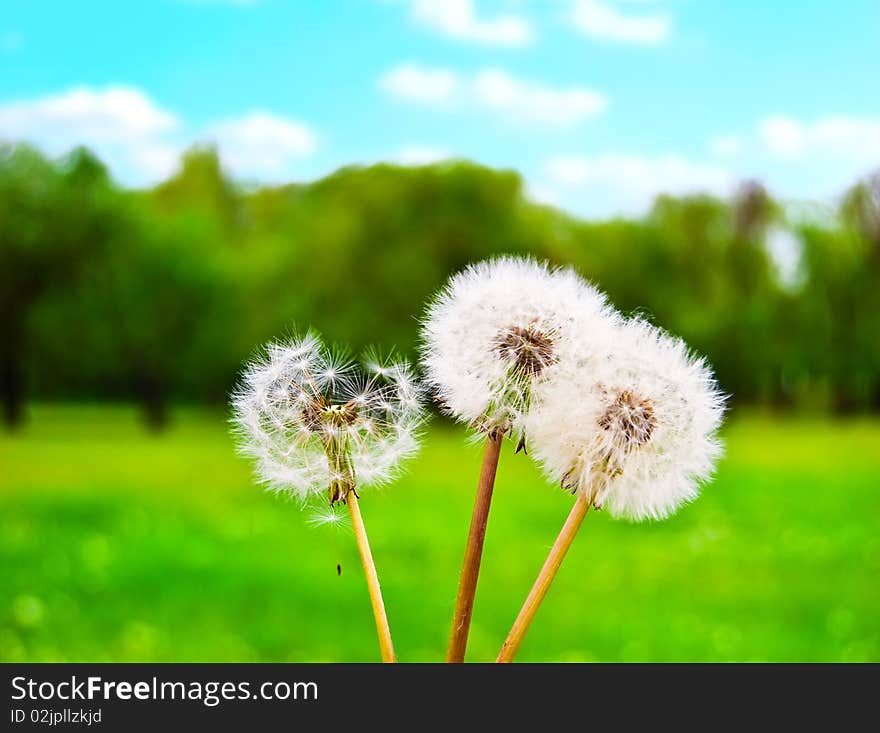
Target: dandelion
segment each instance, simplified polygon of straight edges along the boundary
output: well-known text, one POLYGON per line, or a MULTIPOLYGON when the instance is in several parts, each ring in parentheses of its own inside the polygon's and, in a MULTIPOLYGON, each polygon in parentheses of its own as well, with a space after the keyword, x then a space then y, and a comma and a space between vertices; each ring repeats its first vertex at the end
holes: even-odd
POLYGON ((533 439, 534 453, 550 478, 572 493, 585 494, 594 506, 607 509, 612 516, 635 520, 666 518, 681 505, 696 498, 700 484, 710 476, 721 449, 716 433, 723 413, 724 400, 705 361, 691 355, 685 343, 638 319, 622 326, 612 359, 599 362, 598 369, 573 382, 547 383, 541 395, 542 406, 529 416, 528 423, 533 439))
POLYGON ((566 379, 546 381, 535 398, 535 406, 525 420, 535 455, 548 476, 578 497, 498 657, 499 662, 511 662, 590 506, 633 521, 664 518, 697 496, 700 484, 710 477, 722 449, 716 435, 722 419, 724 400, 705 361, 691 355, 685 343, 640 320, 633 320, 620 325, 614 349, 607 358, 594 361, 593 368, 566 375, 566 379))
POLYGON ((323 496, 330 506, 318 522, 337 522, 336 506, 347 505, 365 572, 384 661, 394 661, 394 652, 376 572, 360 510, 358 489, 390 481, 396 474, 399 464, 418 450, 418 432, 423 420, 422 393, 408 364, 385 362, 370 354, 364 367, 359 369, 344 356, 328 351, 314 333, 286 342, 269 344, 264 357, 247 366, 241 384, 233 396, 234 422, 242 452, 254 458, 257 478, 273 490, 288 492, 304 503, 323 496))
POLYGON ((525 422, 537 389, 554 374, 566 375, 579 363, 583 364, 604 353, 613 335, 616 317, 601 294, 570 270, 556 270, 530 259, 505 257, 476 264, 455 275, 429 306, 423 329, 422 361, 440 407, 447 414, 470 426, 480 436, 485 436, 486 445, 458 591, 447 661, 461 662, 464 658, 494 482, 503 438, 508 437, 516 442, 516 452, 528 450, 529 438, 525 422))

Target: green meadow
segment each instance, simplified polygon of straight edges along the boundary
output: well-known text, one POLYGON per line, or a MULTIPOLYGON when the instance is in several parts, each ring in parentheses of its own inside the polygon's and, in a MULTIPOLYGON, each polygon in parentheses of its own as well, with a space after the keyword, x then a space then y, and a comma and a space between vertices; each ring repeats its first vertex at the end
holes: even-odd
MULTIPOLYGON (((378 654, 370 606, 353 538, 347 526, 314 525, 296 503, 256 488, 245 460, 237 456, 221 413, 190 409, 175 410, 171 427, 160 435, 144 431, 134 408, 36 405, 22 431, 0 435, 0 654, 2 661, 376 661, 378 654)), ((744 414, 735 416, 725 428, 726 456, 702 497, 668 521, 635 525, 591 512, 521 650, 519 661, 880 661, 880 420, 839 421, 744 414)), ((398 483, 362 493, 361 504, 381 579, 397 653, 401 661, 439 661, 443 658, 481 452, 458 427, 435 419, 423 451, 398 483)), ((571 497, 544 481, 530 461, 506 446, 501 459, 467 659, 486 662, 495 656, 571 504, 571 497)))

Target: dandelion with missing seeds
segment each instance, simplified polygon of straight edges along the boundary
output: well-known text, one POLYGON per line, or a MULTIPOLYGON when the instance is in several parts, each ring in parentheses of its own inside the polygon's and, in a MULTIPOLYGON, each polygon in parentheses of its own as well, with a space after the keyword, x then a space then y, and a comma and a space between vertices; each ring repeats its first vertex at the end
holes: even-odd
POLYGON ((507 257, 476 264, 455 275, 429 306, 423 329, 423 364, 441 409, 485 437, 486 446, 460 579, 447 658, 451 663, 464 660, 493 488, 503 437, 514 439, 517 452, 528 450, 530 438, 526 422, 542 384, 553 377, 566 380, 577 363, 589 370, 593 360, 607 353, 615 334, 616 314, 606 305, 605 298, 570 269, 555 270, 533 260, 507 257))
POLYGON ((374 356, 367 358, 362 368, 326 349, 314 333, 304 337, 267 345, 265 356, 249 365, 233 398, 234 420, 242 451, 255 460, 257 477, 272 490, 288 492, 304 502, 325 500, 331 508, 343 503, 348 507, 368 585, 383 661, 396 661, 379 583, 360 509, 358 489, 391 481, 403 460, 418 451, 418 431, 424 419, 421 390, 407 362, 384 362, 374 356))
POLYGON ((604 359, 592 360, 589 369, 576 369, 543 382, 534 396, 533 408, 524 421, 534 453, 548 476, 578 497, 498 656, 498 662, 511 662, 590 506, 605 509, 613 516, 634 520, 663 519, 697 496, 699 484, 710 476, 722 448, 716 436, 723 414, 724 400, 707 365, 691 355, 685 343, 640 320, 619 322, 613 350, 604 359))

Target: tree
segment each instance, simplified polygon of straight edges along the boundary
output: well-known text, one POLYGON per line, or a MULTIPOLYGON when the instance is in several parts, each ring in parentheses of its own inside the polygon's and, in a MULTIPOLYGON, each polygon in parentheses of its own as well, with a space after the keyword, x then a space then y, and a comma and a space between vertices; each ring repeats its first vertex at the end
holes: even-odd
POLYGON ((0 272, 0 309, 4 313, 0 329, 0 395, 3 405, 3 420, 8 427, 15 427, 21 420, 25 389, 24 369, 30 344, 28 338, 30 317, 39 302, 55 289, 75 280, 84 265, 104 243, 113 219, 115 193, 104 166, 85 149, 76 149, 56 167, 28 145, 1 145, 0 150, 0 272))
POLYGON ((96 368, 94 376, 117 386, 122 394, 132 396, 142 405, 147 426, 161 430, 167 423, 169 399, 187 386, 191 394, 203 392, 205 385, 218 385, 217 366, 224 377, 231 367, 231 360, 224 357, 223 338, 231 323, 224 317, 224 299, 227 289, 212 244, 191 220, 172 218, 157 222, 144 198, 131 198, 126 205, 127 226, 113 238, 103 258, 93 260, 84 275, 75 303, 96 368))

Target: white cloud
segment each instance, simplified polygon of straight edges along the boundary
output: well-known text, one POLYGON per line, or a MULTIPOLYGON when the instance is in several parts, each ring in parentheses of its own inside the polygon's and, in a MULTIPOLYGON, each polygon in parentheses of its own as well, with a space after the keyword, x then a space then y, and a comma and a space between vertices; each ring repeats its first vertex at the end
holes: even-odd
POLYGON ((550 179, 556 183, 569 187, 573 187, 583 185, 589 182, 591 163, 586 157, 558 155, 551 158, 545 163, 545 170, 550 179))
POLYGON ((734 158, 742 154, 747 146, 745 140, 742 135, 732 134, 725 134, 717 136, 710 141, 710 151, 714 156, 722 158, 734 158))
POLYGON ((803 126, 794 120, 786 117, 771 117, 762 121, 759 125, 758 132, 760 140, 768 150, 777 155, 796 155, 802 152, 806 146, 806 135, 803 126))
POLYGON ((875 163, 880 156, 880 118, 874 119, 863 119, 842 116, 824 118, 807 127, 807 138, 810 143, 827 149, 833 152, 871 158, 875 163))
POLYGON ((610 153, 591 157, 567 156, 556 156, 547 161, 547 171, 551 179, 570 186, 601 184, 617 185, 636 188, 654 192, 683 193, 701 190, 717 190, 727 185, 731 180, 727 170, 715 166, 692 163, 677 155, 649 156, 610 153))
POLYGON ((472 0, 412 0, 412 13, 415 20, 425 26, 430 27, 442 34, 455 39, 488 44, 518 46, 529 43, 533 36, 531 26, 524 18, 513 15, 503 15, 488 19, 479 18, 472 0))
POLYGON ((132 87, 112 86, 101 89, 78 87, 56 95, 30 100, 10 103, 0 106, 0 137, 29 140, 55 156, 81 143, 90 147, 113 168, 133 173, 136 178, 167 175, 179 149, 167 142, 166 135, 176 130, 181 123, 174 114, 158 106, 142 92, 132 87))
POLYGON ((477 75, 472 84, 475 98, 486 107, 521 120, 559 127, 571 127, 591 118, 603 111, 607 105, 607 98, 596 91, 582 87, 556 88, 516 78, 501 70, 486 70, 477 75))
POLYGON ((572 127, 596 116, 607 107, 607 97, 596 91, 582 86, 554 87, 516 77, 502 70, 488 69, 471 76, 464 76, 447 69, 432 69, 407 64, 392 70, 380 79, 380 87, 392 96, 408 101, 432 106, 469 107, 491 111, 514 121, 557 127, 572 127))
POLYGON ((63 93, 35 100, 10 103, 0 107, 0 131, 9 136, 59 140, 66 137, 61 143, 63 148, 72 143, 95 140, 121 141, 145 137, 174 129, 179 123, 173 114, 156 106, 148 97, 138 90, 130 87, 116 86, 98 90, 79 86, 63 93))
POLYGON ((288 173, 291 162, 313 152, 317 145, 317 136, 309 127, 297 121, 283 118, 261 111, 256 111, 244 116, 221 121, 211 126, 206 132, 206 137, 216 142, 222 159, 234 174, 244 176, 271 177, 288 173))
POLYGON ((420 145, 406 145, 401 148, 393 158, 394 161, 403 165, 414 166, 425 165, 442 161, 452 157, 448 151, 432 147, 420 145))
POLYGON ((574 156, 554 156, 545 163, 544 173, 549 185, 559 199, 575 210, 586 210, 590 212, 642 213, 657 194, 666 193, 677 195, 704 192, 726 195, 732 190, 735 181, 731 173, 725 169, 717 166, 691 162, 677 155, 647 156, 628 154, 602 154, 594 157, 574 156), (587 205, 579 205, 577 201, 585 201, 587 205))
POLYGON ((771 115, 758 120, 749 132, 721 135, 709 141, 709 149, 718 158, 735 167, 742 178, 758 178, 779 197, 831 202, 859 178, 880 167, 880 117, 829 115, 806 120, 787 115, 771 115))
POLYGON ((118 161, 119 155, 107 151, 107 146, 96 144, 92 146, 115 173, 120 173, 124 181, 137 185, 154 183, 165 179, 177 169, 184 146, 176 143, 159 140, 147 140, 140 143, 128 146, 121 152, 121 157, 128 160, 118 161))
POLYGON ((316 148, 317 138, 313 131, 301 123, 262 112, 256 112, 210 125, 204 129, 186 132, 181 121, 174 113, 159 106, 143 92, 133 87, 113 86, 101 89, 78 87, 55 95, 0 105, 0 139, 26 140, 35 144, 51 155, 59 155, 78 145, 86 145, 98 155, 123 182, 136 185, 148 184, 160 180, 173 172, 185 147, 189 144, 206 139, 216 141, 225 165, 236 175, 258 176, 290 175, 290 162, 309 154, 316 148))
POLYGON ((458 93, 461 82, 455 72, 445 69, 432 69, 413 64, 404 64, 391 70, 380 78, 380 88, 392 96, 409 101, 430 105, 441 105, 449 103, 458 93))
POLYGON ((547 205, 557 207, 561 205, 560 198, 557 192, 550 187, 543 184, 527 181, 525 187, 524 195, 531 202, 541 205, 547 205))
POLYGON ((761 121, 758 126, 758 137, 768 151, 775 155, 793 158, 829 154, 863 159, 867 163, 875 164, 880 161, 880 119, 839 116, 821 118, 812 122, 802 122, 787 116, 772 116, 761 121))
POLYGON ((583 34, 592 38, 614 42, 654 45, 663 43, 670 37, 672 29, 672 20, 666 13, 634 14, 623 13, 614 5, 602 0, 574 0, 572 12, 572 20, 576 29, 583 34))

